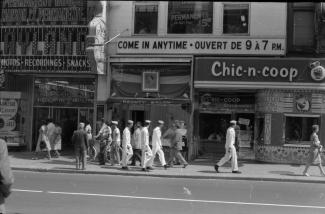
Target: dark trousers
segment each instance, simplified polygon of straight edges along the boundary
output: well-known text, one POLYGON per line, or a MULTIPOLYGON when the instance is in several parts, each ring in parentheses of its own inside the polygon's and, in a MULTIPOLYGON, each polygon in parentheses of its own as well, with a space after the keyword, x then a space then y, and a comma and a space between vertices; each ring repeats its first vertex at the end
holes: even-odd
POLYGON ((108 145, 106 143, 102 143, 101 141, 100 146, 100 151, 98 155, 99 164, 104 165, 107 161, 107 151, 106 153, 108 145))
POLYGON ((134 149, 133 151, 133 155, 131 161, 132 159, 132 165, 135 165, 136 164, 136 160, 138 160, 141 164, 141 156, 142 152, 141 149, 134 149))
POLYGON ((78 147, 76 148, 75 149, 76 165, 76 169, 85 169, 86 164, 86 160, 87 156, 86 157, 87 151, 87 149, 83 149, 83 148, 78 147))
POLYGON ((174 165, 173 161, 175 157, 178 161, 179 160, 180 163, 185 165, 186 163, 187 165, 187 161, 184 158, 181 153, 181 151, 176 148, 171 148, 170 153, 169 165, 172 167, 174 165))

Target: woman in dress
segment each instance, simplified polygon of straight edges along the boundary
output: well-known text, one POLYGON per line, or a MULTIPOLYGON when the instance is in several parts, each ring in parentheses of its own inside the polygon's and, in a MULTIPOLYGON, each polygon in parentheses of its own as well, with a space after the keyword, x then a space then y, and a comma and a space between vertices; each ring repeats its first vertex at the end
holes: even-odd
POLYGON ((319 168, 322 175, 325 176, 325 173, 323 168, 322 167, 321 155, 322 145, 321 145, 317 134, 319 130, 319 126, 317 125, 313 125, 312 128, 313 132, 311 135, 311 139, 310 137, 311 143, 309 153, 309 157, 306 164, 305 170, 303 171, 303 175, 305 176, 309 176, 309 174, 307 172, 311 164, 312 164, 315 162, 316 162, 319 168))
POLYGON ((37 143, 35 152, 37 157, 38 157, 38 153, 42 151, 41 150, 40 145, 42 141, 45 145, 47 152, 48 157, 46 158, 51 159, 51 153, 50 155, 51 147, 50 142, 48 137, 47 134, 47 124, 45 120, 44 120, 40 123, 42 124, 39 130, 39 135, 37 143))

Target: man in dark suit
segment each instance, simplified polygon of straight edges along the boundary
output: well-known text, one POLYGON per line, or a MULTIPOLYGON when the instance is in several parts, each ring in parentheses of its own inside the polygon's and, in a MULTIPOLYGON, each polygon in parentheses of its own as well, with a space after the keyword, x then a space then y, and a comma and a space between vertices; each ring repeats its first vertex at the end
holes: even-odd
POLYGON ((85 125, 84 123, 79 123, 78 130, 74 131, 72 138, 72 142, 74 146, 75 150, 76 160, 76 169, 80 169, 80 165, 82 166, 81 170, 85 170, 86 161, 87 155, 86 157, 87 151, 87 150, 89 146, 87 138, 87 134, 85 130, 84 131, 85 125))

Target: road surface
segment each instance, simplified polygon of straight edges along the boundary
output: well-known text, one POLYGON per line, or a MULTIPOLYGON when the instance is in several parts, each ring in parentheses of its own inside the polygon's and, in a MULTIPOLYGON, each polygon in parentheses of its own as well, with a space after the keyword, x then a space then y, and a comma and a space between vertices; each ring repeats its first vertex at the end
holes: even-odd
POLYGON ((15 179, 14 191, 6 203, 8 213, 23 214, 77 214, 100 213, 125 214, 129 213, 136 214, 166 214, 170 213, 201 214, 209 213, 232 214, 237 213, 244 214, 261 213, 310 214, 325 214, 325 184, 292 183, 288 182, 245 181, 194 179, 164 178, 132 176, 95 175, 75 174, 46 173, 14 171, 15 179))

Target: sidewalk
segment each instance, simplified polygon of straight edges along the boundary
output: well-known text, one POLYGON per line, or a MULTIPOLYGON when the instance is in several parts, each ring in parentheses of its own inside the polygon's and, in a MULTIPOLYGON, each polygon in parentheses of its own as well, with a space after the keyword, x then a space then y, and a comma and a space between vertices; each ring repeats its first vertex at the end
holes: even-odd
POLYGON ((232 174, 229 162, 225 166, 218 168, 222 173, 216 173, 214 169, 215 160, 210 157, 201 158, 191 162, 189 166, 185 169, 178 165, 175 165, 174 168, 169 168, 165 170, 157 164, 154 171, 146 172, 142 172, 140 166, 131 167, 129 171, 122 170, 120 166, 111 166, 108 164, 101 166, 94 162, 88 163, 86 171, 75 170, 75 158, 71 155, 64 155, 59 158, 33 160, 33 153, 27 152, 9 152, 11 165, 13 170, 18 170, 42 172, 73 173, 94 174, 124 175, 133 176, 148 176, 159 177, 182 178, 211 179, 249 180, 264 181, 295 182, 318 183, 325 183, 325 177, 321 177, 318 167, 312 166, 309 171, 310 177, 301 176, 304 169, 304 165, 291 165, 279 164, 261 163, 250 160, 238 160, 239 169, 243 174, 232 174))

